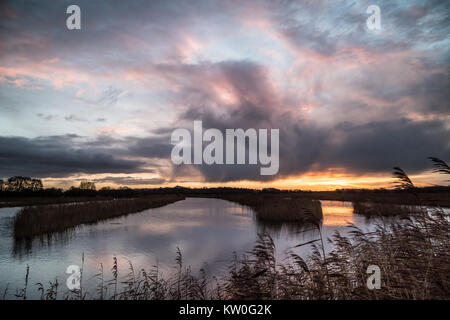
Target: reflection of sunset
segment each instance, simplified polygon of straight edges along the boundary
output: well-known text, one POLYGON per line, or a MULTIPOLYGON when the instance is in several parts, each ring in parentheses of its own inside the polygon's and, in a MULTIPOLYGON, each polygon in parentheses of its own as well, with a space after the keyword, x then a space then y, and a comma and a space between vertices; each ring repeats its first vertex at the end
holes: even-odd
POLYGON ((333 201, 321 201, 322 206, 323 218, 323 226, 346 226, 350 224, 355 223, 353 215, 353 207, 350 203, 346 203, 333 201))

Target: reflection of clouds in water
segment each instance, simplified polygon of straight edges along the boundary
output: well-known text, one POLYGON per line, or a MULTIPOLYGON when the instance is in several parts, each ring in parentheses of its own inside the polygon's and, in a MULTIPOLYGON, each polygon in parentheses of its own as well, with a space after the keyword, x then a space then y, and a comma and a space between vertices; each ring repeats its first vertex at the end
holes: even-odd
MULTIPOLYGON (((66 280, 65 270, 69 264, 81 265, 81 258, 83 251, 85 256, 85 278, 93 287, 97 283, 94 277, 102 262, 106 280, 111 278, 111 271, 114 255, 118 259, 119 275, 123 277, 130 271, 128 261, 132 262, 136 272, 144 267, 149 272, 156 264, 166 277, 175 271, 176 249, 180 248, 185 266, 190 266, 195 273, 207 263, 207 272, 211 275, 219 275, 226 271, 235 251, 239 257, 253 248, 258 232, 267 232, 274 238, 277 260, 283 259, 285 250, 299 244, 318 238, 318 231, 298 224, 287 224, 273 225, 258 221, 249 208, 224 200, 201 198, 188 198, 188 199, 163 207, 104 221, 96 224, 79 226, 66 234, 55 235, 53 241, 33 245, 28 253, 19 258, 12 255, 12 234, 0 234, 0 240, 3 247, 0 253, 0 290, 8 283, 21 285, 27 264, 30 265, 31 282, 48 282, 58 276, 59 281, 66 280)), ((364 227, 369 224, 360 216, 353 216, 351 203, 323 201, 322 206, 325 215, 322 230, 327 252, 330 248, 325 239, 331 237, 336 230, 346 232, 349 228, 342 227, 352 218, 356 225, 364 227)), ((305 258, 310 255, 312 249, 309 245, 294 250, 305 258)))
POLYGON ((153 234, 168 234, 176 231, 180 228, 188 228, 199 227, 203 224, 201 221, 197 221, 183 220, 185 221, 171 222, 166 222, 162 221, 156 224, 152 222, 141 225, 137 231, 142 232, 149 232, 153 234))

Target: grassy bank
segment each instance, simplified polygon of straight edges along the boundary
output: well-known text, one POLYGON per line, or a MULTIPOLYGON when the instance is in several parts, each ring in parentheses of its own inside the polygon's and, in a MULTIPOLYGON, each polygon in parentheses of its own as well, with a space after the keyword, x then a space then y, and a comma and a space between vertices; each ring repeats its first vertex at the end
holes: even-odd
POLYGON ((184 199, 184 197, 179 195, 155 195, 150 197, 130 199, 121 199, 105 201, 94 201, 82 203, 60 204, 45 206, 33 206, 23 208, 16 216, 14 222, 14 236, 17 238, 26 238, 49 233, 63 231, 81 224, 93 223, 102 220, 142 211, 147 209, 161 207, 174 202, 184 199))

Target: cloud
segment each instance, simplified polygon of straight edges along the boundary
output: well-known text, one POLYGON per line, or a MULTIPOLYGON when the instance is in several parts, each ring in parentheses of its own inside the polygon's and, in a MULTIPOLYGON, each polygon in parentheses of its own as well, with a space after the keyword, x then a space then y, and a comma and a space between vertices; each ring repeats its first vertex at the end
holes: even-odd
POLYGON ((415 122, 405 119, 391 121, 373 122, 362 125, 341 124, 329 132, 327 142, 316 160, 316 165, 323 169, 330 167, 348 168, 357 173, 382 172, 390 171, 393 166, 399 166, 412 172, 419 172, 430 167, 427 157, 434 155, 444 159, 450 158, 450 131, 445 122, 439 121, 429 121, 415 122))
MULTIPOLYGON (((323 128, 311 126, 304 122, 296 122, 288 119, 274 118, 272 122, 274 127, 280 127, 280 170, 277 176, 260 176, 259 165, 205 165, 195 166, 208 182, 248 180, 263 181, 304 174, 309 171, 325 171, 331 168, 338 169, 343 169, 354 174, 383 173, 389 173, 394 166, 399 166, 411 173, 417 173, 430 168, 430 164, 426 157, 435 156, 444 159, 450 159, 450 130, 443 121, 429 121, 415 122, 405 119, 381 122, 370 122, 363 125, 354 125, 350 123, 341 123, 331 128, 323 128)), ((217 124, 221 120, 216 118, 213 122, 217 124)), ((227 121, 222 124, 223 128, 228 125, 227 121)))
MULTIPOLYGON (((326 170, 332 168, 342 168, 357 174, 372 172, 389 172, 393 166, 397 165, 414 172, 419 172, 429 167, 426 157, 434 155, 446 159, 450 158, 450 131, 444 120, 434 120, 414 121, 394 112, 390 119, 384 109, 381 120, 365 120, 360 123, 352 123, 353 117, 344 117, 340 121, 328 123, 324 126, 305 120, 302 113, 290 108, 283 102, 287 99, 271 85, 270 77, 263 67, 254 63, 245 61, 204 65, 196 67, 188 66, 195 78, 195 90, 201 94, 192 95, 192 84, 180 85, 177 90, 187 106, 180 114, 179 123, 184 123, 186 128, 191 129, 194 120, 202 120, 204 128, 217 128, 223 131, 228 128, 280 128, 280 171, 278 176, 259 176, 259 165, 242 165, 236 166, 206 165, 196 166, 207 181, 268 180, 305 173, 309 170, 326 170), (213 78, 234 95, 233 103, 223 102, 214 85, 207 85, 213 78)), ((432 95, 432 99, 438 99, 446 93, 432 95)), ((368 105, 360 105, 354 108, 361 108, 366 112, 368 105)), ((183 72, 176 72, 177 77, 183 77, 183 72)), ((416 96, 412 91, 404 96, 416 96)), ((340 106, 334 110, 338 112, 345 107, 340 106)), ((392 96, 384 99, 394 101, 392 96)), ((333 112, 329 112, 328 116, 333 118, 333 112)), ((430 78, 438 82, 443 79, 430 78)), ((429 78, 419 80, 426 83, 429 78)), ((181 78, 177 83, 185 84, 181 78)), ((417 82, 412 82, 411 88, 415 86, 417 82)), ((444 96, 440 103, 446 103, 444 96)), ((419 91, 418 96, 425 97, 419 91)), ((171 70, 172 77, 176 74, 171 70)), ((338 102, 343 103, 348 100, 338 102)))
POLYGON ((138 137, 128 137, 124 139, 124 143, 127 147, 121 151, 124 155, 137 157, 169 159, 172 147, 170 140, 170 136, 163 136, 161 137, 146 137, 142 138, 138 137))
POLYGON ((78 141, 81 137, 74 135, 66 135, 62 136, 56 136, 40 137, 32 139, 21 137, 0 137, 0 175, 5 177, 16 175, 24 175, 40 177, 62 177, 80 173, 117 173, 148 172, 148 169, 143 169, 144 162, 135 160, 129 160, 117 157, 103 150, 92 148, 83 148, 83 144, 78 141))

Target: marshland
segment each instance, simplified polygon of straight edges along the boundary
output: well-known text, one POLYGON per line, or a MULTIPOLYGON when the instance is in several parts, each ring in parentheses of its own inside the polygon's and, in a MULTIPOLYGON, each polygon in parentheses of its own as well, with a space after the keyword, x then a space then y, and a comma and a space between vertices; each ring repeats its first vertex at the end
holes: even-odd
POLYGON ((180 188, 154 191, 150 194, 139 192, 123 197, 104 194, 100 197, 80 193, 84 201, 0 208, 0 289, 4 299, 326 299, 448 299, 450 295, 450 210, 437 203, 430 205, 431 193, 425 195, 404 173, 400 172, 401 189, 383 196, 399 193, 403 199, 413 199, 398 203, 374 201, 371 197, 361 197, 356 201, 318 200, 297 192, 201 189, 191 190, 180 188), (82 267, 82 285, 80 290, 69 291, 66 286, 66 269, 70 264, 82 267), (365 284, 367 265, 377 265, 381 268, 382 286, 380 290, 368 290, 365 284))

